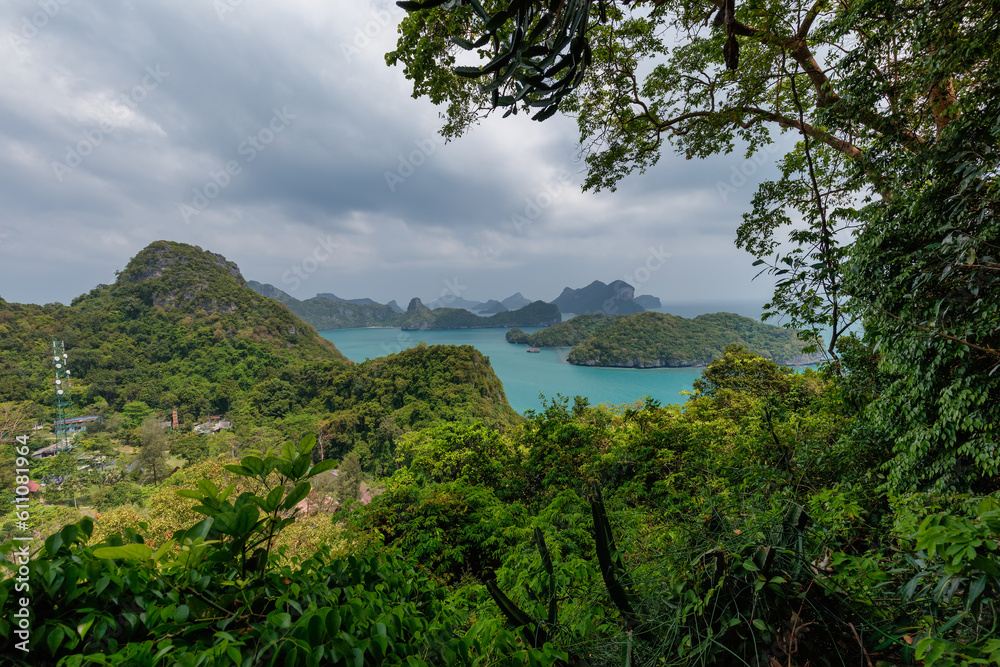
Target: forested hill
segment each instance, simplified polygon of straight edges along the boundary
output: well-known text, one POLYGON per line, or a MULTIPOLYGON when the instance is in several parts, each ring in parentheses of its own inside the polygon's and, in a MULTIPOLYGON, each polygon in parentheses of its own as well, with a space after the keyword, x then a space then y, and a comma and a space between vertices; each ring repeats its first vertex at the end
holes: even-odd
POLYGON ((601 313, 579 315, 568 320, 541 330, 530 335, 517 328, 510 329, 506 335, 507 342, 527 344, 533 347, 571 347, 604 329, 614 321, 613 317, 601 313))
POLYGON ((431 310, 416 310, 402 315, 402 329, 407 330, 494 328, 517 326, 551 326, 561 322, 561 313, 556 305, 539 301, 535 301, 519 309, 502 311, 487 317, 480 316, 464 309, 452 308, 442 308, 431 310))
POLYGON ((608 317, 600 314, 580 316, 550 328, 528 335, 518 329, 513 329, 507 333, 507 341, 539 347, 573 346, 567 361, 577 365, 651 368, 702 366, 722 356, 727 346, 736 344, 780 364, 799 365, 818 361, 821 355, 806 355, 801 352, 808 343, 798 340, 794 331, 765 324, 731 313, 704 314, 692 319, 666 314, 647 312, 637 314, 608 317))
POLYGON ((287 305, 289 309, 305 322, 320 330, 380 326, 391 327, 398 326, 401 320, 399 314, 390 306, 376 303, 364 304, 353 303, 349 301, 337 300, 318 295, 305 300, 297 299, 270 284, 263 284, 256 281, 249 281, 249 286, 258 293, 278 300, 287 305))
POLYGON ((158 241, 136 254, 112 285, 101 285, 74 300, 71 305, 23 305, 0 302, 0 401, 30 400, 50 405, 51 340, 63 340, 70 355, 74 381, 74 401, 77 405, 108 404, 117 411, 127 402, 137 400, 162 409, 177 407, 190 417, 229 410, 237 396, 259 394, 265 399, 267 383, 276 377, 292 382, 304 392, 296 402, 306 402, 317 380, 350 363, 337 349, 277 301, 259 295, 248 287, 237 266, 223 257, 186 244, 158 241))
POLYGON ((395 444, 405 431, 416 431, 440 422, 478 423, 494 429, 506 429, 522 421, 508 404, 502 384, 490 365, 488 358, 471 346, 427 345, 422 344, 386 357, 368 360, 345 369, 318 395, 324 408, 329 411, 320 426, 327 449, 324 456, 341 458, 353 450, 376 473, 387 473, 394 469, 395 444))

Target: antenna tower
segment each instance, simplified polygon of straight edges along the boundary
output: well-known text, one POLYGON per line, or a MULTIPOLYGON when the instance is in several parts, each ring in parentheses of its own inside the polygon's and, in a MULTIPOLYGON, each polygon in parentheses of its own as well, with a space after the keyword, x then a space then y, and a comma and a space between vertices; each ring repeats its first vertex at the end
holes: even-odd
POLYGON ((65 351, 64 343, 60 341, 52 341, 52 353, 55 375, 55 419, 53 427, 53 431, 57 438, 61 451, 68 451, 71 445, 70 432, 71 425, 67 422, 73 417, 73 406, 71 396, 71 372, 68 366, 68 356, 65 351))

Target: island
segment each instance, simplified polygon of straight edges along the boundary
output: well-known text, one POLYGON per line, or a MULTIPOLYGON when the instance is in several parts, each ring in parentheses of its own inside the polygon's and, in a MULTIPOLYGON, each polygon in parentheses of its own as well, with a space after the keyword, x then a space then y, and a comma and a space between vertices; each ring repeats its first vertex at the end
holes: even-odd
MULTIPOLYGON (((421 304, 419 308, 413 302, 407 313, 407 319, 401 323, 402 330, 428 330, 521 327, 551 327, 561 322, 562 317, 558 307, 553 304, 536 301, 516 310, 505 310, 487 317, 476 315, 467 310, 458 308, 440 308, 431 310, 421 304)), ((414 299, 418 304, 420 300, 414 299)))
POLYGON ((572 347, 566 361, 575 365, 615 367, 646 368, 707 366, 712 360, 723 356, 726 347, 735 344, 780 364, 795 366, 816 363, 823 358, 821 353, 804 351, 811 343, 799 339, 794 331, 766 324, 732 313, 706 314, 690 319, 663 313, 646 312, 637 314, 610 316, 599 314, 582 315, 532 334, 527 334, 517 327, 507 332, 508 342, 537 347, 572 347))

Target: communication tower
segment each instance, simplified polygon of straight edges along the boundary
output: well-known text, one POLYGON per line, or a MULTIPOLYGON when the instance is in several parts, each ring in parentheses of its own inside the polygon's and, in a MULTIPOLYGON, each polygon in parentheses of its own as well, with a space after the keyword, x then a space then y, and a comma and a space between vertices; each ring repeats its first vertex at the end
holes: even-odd
POLYGON ((53 426, 53 431, 57 438, 60 449, 64 451, 70 449, 70 431, 72 427, 70 421, 73 416, 73 406, 71 396, 71 372, 68 365, 68 356, 62 341, 52 341, 52 353, 55 375, 55 420, 53 426))

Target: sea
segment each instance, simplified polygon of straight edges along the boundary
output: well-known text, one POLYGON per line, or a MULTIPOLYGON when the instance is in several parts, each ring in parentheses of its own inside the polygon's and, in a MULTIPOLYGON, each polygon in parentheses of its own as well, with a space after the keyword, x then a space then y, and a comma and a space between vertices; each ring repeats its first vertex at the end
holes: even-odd
MULTIPOLYGON (((526 353, 527 346, 507 343, 504 328, 418 331, 403 331, 397 328, 363 328, 320 331, 321 335, 334 343, 343 354, 353 361, 359 362, 388 355, 414 346, 421 342, 429 344, 471 345, 488 357, 493 368, 503 385, 509 403, 513 409, 522 414, 527 410, 540 411, 543 407, 542 395, 549 400, 560 394, 567 397, 585 396, 593 406, 602 403, 613 405, 631 403, 648 395, 665 404, 682 403, 686 397, 680 392, 692 390, 692 385, 703 369, 636 369, 587 367, 572 365, 566 361, 570 348, 544 348, 538 353, 526 353)), ((524 332, 533 333, 540 328, 523 327, 524 332)))
MULTIPOLYGON (((505 336, 507 328, 419 331, 403 331, 397 328, 358 328, 320 331, 321 335, 334 343, 343 354, 353 361, 358 362, 395 353, 423 342, 429 344, 471 345, 488 357, 495 372, 503 384, 509 404, 521 414, 528 410, 543 410, 543 399, 552 399, 560 395, 571 398, 578 395, 586 397, 592 405, 604 404, 613 405, 629 404, 649 396, 664 405, 683 403, 704 368, 676 368, 640 369, 587 367, 573 365, 565 361, 571 348, 544 348, 538 353, 526 353, 527 346, 507 343, 505 336)), ((759 319, 760 307, 734 304, 710 309, 694 306, 689 309, 672 307, 669 311, 687 318, 703 312, 732 312, 759 319)), ((523 327, 524 332, 533 333, 540 328, 523 327)))

